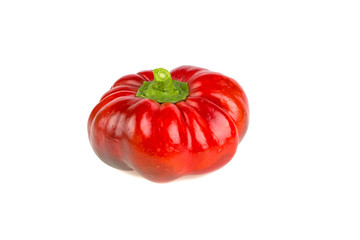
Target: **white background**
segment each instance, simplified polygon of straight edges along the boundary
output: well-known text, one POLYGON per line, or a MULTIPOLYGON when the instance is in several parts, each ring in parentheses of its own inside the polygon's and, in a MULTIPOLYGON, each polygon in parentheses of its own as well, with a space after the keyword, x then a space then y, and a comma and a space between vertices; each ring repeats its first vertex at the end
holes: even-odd
POLYGON ((1 109, 0 126, 1 155, 0 169, 0 239, 273 239, 360 239, 360 46, 360 10, 358 1, 194 1, 0 1, 0 105, 1 109), (249 99, 251 113, 249 129, 233 160, 221 170, 204 176, 187 178, 165 184, 156 184, 137 176, 119 171, 102 163, 93 152, 88 141, 86 128, 88 115, 101 96, 121 76, 147 69, 162 67, 171 69, 184 64, 203 67, 235 78, 243 87, 249 99))

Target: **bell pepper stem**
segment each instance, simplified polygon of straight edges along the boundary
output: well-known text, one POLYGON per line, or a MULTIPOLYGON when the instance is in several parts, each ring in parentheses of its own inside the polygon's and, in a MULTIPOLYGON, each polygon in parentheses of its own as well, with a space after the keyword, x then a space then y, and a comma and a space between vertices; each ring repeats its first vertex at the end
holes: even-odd
POLYGON ((189 91, 187 83, 178 81, 172 79, 170 72, 163 68, 158 68, 153 70, 154 80, 149 82, 147 81, 143 82, 142 86, 138 90, 136 96, 146 99, 151 99, 156 101, 159 103, 164 103, 166 102, 175 103, 185 99, 189 95, 189 91))
POLYGON ((158 90, 163 92, 167 92, 170 93, 174 91, 174 87, 172 81, 172 80, 170 72, 163 68, 158 68, 153 71, 154 77, 153 87, 158 90))

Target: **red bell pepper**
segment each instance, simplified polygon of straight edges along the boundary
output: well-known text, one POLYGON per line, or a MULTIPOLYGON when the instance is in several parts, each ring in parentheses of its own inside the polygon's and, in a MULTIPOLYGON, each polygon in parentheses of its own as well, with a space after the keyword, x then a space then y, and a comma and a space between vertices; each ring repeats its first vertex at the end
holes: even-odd
POLYGON ((156 182, 167 182, 185 175, 202 174, 217 170, 229 162, 234 155, 238 145, 245 134, 248 126, 249 112, 248 102, 245 94, 239 84, 234 80, 226 76, 202 68, 190 66, 181 66, 169 72, 162 68, 151 71, 143 71, 136 74, 127 75, 117 80, 110 90, 103 95, 100 101, 90 114, 88 125, 88 133, 90 142, 97 156, 107 164, 118 169, 130 171, 134 170, 149 180, 156 182))

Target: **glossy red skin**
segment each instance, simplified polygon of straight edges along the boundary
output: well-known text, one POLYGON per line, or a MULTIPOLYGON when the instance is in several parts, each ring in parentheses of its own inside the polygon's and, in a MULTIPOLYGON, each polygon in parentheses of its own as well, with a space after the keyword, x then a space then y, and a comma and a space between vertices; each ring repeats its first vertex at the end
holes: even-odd
POLYGON ((202 174, 217 170, 229 162, 234 155, 238 145, 247 130, 249 118, 249 110, 248 103, 245 93, 236 81, 219 73, 212 72, 206 69, 190 66, 181 66, 171 71, 172 79, 188 83, 189 95, 186 100, 175 103, 166 103, 160 104, 153 100, 145 99, 135 96, 138 89, 144 81, 153 81, 153 71, 143 71, 136 74, 127 75, 119 79, 101 99, 90 115, 88 123, 88 132, 91 145, 99 158, 110 166, 123 170, 135 170, 144 177, 153 182, 168 182, 185 175, 202 174))

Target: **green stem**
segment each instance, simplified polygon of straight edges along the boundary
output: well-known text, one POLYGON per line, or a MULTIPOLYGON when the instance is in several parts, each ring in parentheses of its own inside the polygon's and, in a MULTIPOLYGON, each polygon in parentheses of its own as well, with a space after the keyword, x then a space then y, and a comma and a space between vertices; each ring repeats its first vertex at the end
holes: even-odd
POLYGON ((189 89, 188 88, 187 83, 174 80, 172 80, 170 72, 165 69, 161 68, 156 68, 158 69, 153 70, 154 76, 154 81, 148 82, 145 81, 142 86, 138 90, 136 96, 146 99, 151 99, 156 101, 160 103, 168 102, 175 103, 182 100, 185 100, 189 93, 189 89))
POLYGON ((152 83, 153 88, 163 92, 173 93, 174 89, 172 82, 171 74, 165 69, 161 68, 156 68, 158 69, 153 70, 154 78, 153 85, 152 83))

